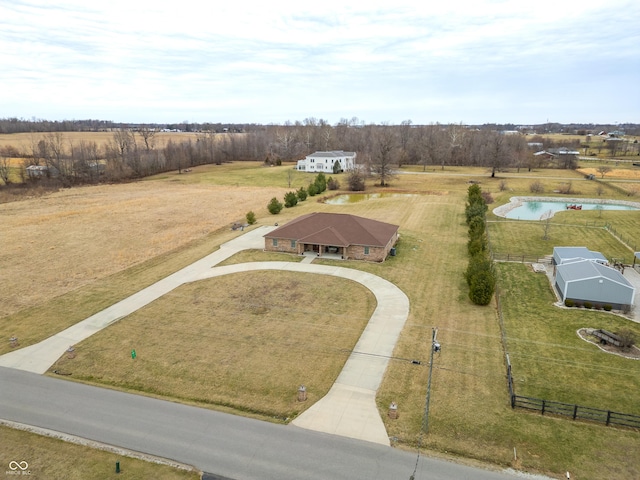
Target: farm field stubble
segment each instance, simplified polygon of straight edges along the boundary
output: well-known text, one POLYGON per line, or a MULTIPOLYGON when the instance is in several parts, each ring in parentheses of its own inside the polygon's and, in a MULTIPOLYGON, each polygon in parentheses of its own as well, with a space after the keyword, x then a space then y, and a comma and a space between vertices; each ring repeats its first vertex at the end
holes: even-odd
MULTIPOLYGON (((37 144, 41 140, 46 139, 50 133, 22 133, 0 134, 0 148, 9 146, 13 146, 22 151, 29 153, 33 143, 37 144)), ((59 132, 63 140, 67 145, 72 144, 76 144, 82 141, 87 142, 95 142, 100 148, 113 141, 114 132, 108 132, 59 132)), ((197 133, 183 132, 158 132, 152 137, 156 148, 163 148, 170 140, 175 142, 191 140, 195 141, 197 137, 197 133)), ((142 143, 143 141, 141 137, 136 135, 138 142, 142 143)))
POLYGON ((183 185, 170 182, 146 182, 131 184, 90 186, 63 190, 42 197, 0 205, 0 215, 3 219, 0 241, 3 250, 0 259, 0 272, 13 280, 0 291, 0 318, 68 292, 94 281, 186 245, 236 221, 244 221, 245 213, 252 209, 260 219, 268 215, 265 207, 271 197, 283 195, 283 190, 276 187, 240 187, 234 188, 206 185, 183 185))

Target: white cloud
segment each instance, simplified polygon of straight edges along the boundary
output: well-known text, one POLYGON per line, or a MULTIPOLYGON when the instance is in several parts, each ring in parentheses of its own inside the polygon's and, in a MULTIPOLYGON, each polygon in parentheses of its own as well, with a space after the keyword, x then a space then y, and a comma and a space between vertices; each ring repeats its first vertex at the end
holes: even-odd
POLYGON ((640 102, 639 4, 625 0, 569 2, 457 1, 440 2, 374 1, 360 6, 334 1, 316 2, 272 1, 253 5, 185 0, 181 2, 125 0, 96 3, 77 0, 61 0, 55 3, 32 0, 0 4, 0 86, 0 116, 63 118, 96 117, 124 121, 226 121, 269 122, 313 116, 335 122, 341 117, 357 116, 373 122, 411 118, 417 123, 435 121, 499 122, 578 121, 637 121, 640 102), (586 102, 584 97, 595 92, 626 92, 624 102, 586 102))

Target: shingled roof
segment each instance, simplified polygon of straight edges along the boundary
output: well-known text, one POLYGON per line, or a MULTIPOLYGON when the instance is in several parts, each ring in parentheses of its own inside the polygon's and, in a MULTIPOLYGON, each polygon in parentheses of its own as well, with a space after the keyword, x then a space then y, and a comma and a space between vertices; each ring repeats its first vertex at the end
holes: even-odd
POLYGON ((304 243, 340 246, 359 245, 385 247, 396 233, 399 226, 348 214, 323 213, 317 212, 299 217, 265 235, 263 237, 295 240, 304 243))

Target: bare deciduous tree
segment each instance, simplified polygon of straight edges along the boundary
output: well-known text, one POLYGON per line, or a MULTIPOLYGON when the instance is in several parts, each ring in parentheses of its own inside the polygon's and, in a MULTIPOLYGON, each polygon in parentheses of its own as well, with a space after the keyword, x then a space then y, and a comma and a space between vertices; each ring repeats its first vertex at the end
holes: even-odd
MULTIPOLYGON (((450 162, 453 164, 458 164, 461 156, 460 154, 462 150, 463 142, 466 135, 466 130, 462 124, 450 124, 447 128, 447 133, 449 140, 449 150, 450 162)), ((444 169, 446 158, 444 154, 441 160, 442 171, 444 169)))
POLYGON ((0 178, 7 186, 10 182, 9 178, 10 166, 9 157, 4 155, 3 151, 0 155, 0 178))
POLYGON ((543 240, 546 240, 545 241, 549 240, 549 234, 551 223, 551 219, 553 215, 553 210, 549 210, 543 214, 541 218, 543 221, 543 233, 544 231, 543 240))
POLYGON ((374 150, 371 165, 371 172, 379 179, 381 187, 388 186, 388 182, 393 176, 392 168, 394 164, 394 154, 397 147, 397 139, 392 128, 387 125, 378 128, 375 134, 375 139, 374 150))
POLYGON ((411 130, 412 120, 408 119, 402 121, 399 127, 399 143, 400 151, 398 157, 398 166, 400 167, 408 161, 409 155, 409 144, 411 136, 411 130))
POLYGON ((147 125, 142 125, 138 130, 139 135, 143 138, 143 143, 144 141, 146 151, 148 152, 155 147, 155 137, 156 129, 151 128, 147 125))
POLYGON ((491 177, 494 178, 497 170, 505 167, 509 161, 509 154, 505 137, 503 134, 496 132, 490 132, 483 147, 485 151, 485 161, 488 166, 491 167, 491 177))
POLYGON ((612 169, 610 167, 606 166, 601 166, 597 168, 598 173, 600 174, 602 179, 606 176, 607 173, 611 172, 612 169))
POLYGON ((543 193, 545 189, 543 184, 539 180, 535 180, 529 185, 529 189, 531 193, 543 193))

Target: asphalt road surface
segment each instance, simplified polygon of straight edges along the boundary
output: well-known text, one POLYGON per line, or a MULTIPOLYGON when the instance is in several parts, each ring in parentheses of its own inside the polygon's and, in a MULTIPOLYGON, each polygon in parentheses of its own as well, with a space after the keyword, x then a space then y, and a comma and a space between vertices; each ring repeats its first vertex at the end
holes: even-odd
MULTIPOLYGON (((136 395, 76 383, 17 370, 0 367, 0 418, 69 434, 112 445, 185 463, 212 474, 212 478, 227 478, 236 480, 363 479, 372 480, 409 479, 416 468, 415 479, 442 480, 514 480, 515 475, 472 468, 441 460, 421 457, 416 467, 417 454, 380 445, 307 430, 290 425, 284 426, 136 395)), ((37 474, 37 465, 30 463, 30 468, 37 474)))

